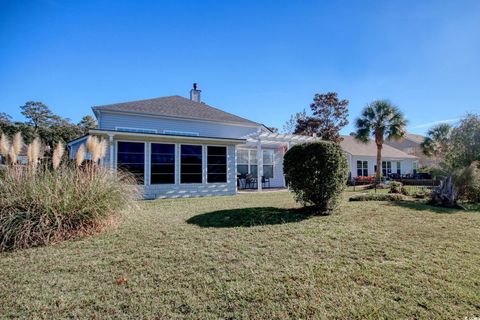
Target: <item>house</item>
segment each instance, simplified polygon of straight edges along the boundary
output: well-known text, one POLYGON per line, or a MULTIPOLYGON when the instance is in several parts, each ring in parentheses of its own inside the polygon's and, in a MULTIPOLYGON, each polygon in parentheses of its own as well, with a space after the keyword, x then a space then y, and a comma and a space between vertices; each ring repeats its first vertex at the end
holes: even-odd
MULTIPOLYGON (((109 144, 107 154, 100 164, 112 169, 119 168, 132 172, 137 179, 138 183, 143 186, 145 198, 168 198, 235 194, 237 190, 237 175, 249 174, 266 183, 258 183, 255 187, 260 190, 264 187, 286 187, 283 172, 283 155, 294 144, 317 140, 315 137, 274 133, 262 124, 226 112, 201 102, 201 90, 194 84, 189 99, 179 96, 172 96, 92 107, 93 111, 98 121, 98 129, 90 130, 88 134, 106 138, 109 144)), ((81 144, 85 143, 88 135, 69 142, 70 156, 73 158, 81 144)), ((400 152, 392 159, 405 162, 403 172, 412 166, 413 157, 400 152)), ((360 159, 370 161, 370 155, 364 157, 353 152, 350 160, 360 159)), ((357 175, 356 167, 351 165, 353 177, 357 175)))
MULTIPOLYGON (((343 140, 340 144, 342 148, 347 155, 350 169, 350 175, 354 178, 360 176, 370 176, 375 175, 376 169, 376 161, 377 147, 374 141, 370 140, 367 144, 358 141, 352 136, 342 136, 343 140)), ((394 148, 387 144, 384 144, 382 150, 382 175, 386 176, 392 173, 402 174, 414 174, 418 168, 418 159, 416 156, 410 155, 398 149, 394 148)))
POLYGON ((392 147, 400 150, 408 154, 416 156, 418 159, 418 163, 419 167, 426 167, 438 164, 437 163, 434 158, 426 156, 422 151, 421 144, 424 141, 425 137, 421 135, 409 133, 407 133, 404 137, 397 140, 386 140, 384 143, 392 147))

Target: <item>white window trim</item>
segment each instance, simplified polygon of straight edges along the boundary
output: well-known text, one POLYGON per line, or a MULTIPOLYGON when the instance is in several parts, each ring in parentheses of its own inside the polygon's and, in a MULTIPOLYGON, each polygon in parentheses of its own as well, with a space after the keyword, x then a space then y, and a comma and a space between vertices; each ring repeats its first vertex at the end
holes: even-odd
MULTIPOLYGON (((262 160, 263 166, 267 165, 270 166, 271 164, 272 168, 272 177, 268 179, 272 179, 272 181, 275 177, 275 150, 273 149, 262 149, 262 157, 263 159, 263 152, 270 151, 268 152, 272 152, 272 163, 270 164, 264 164, 266 163, 262 160)), ((263 172, 264 174, 264 169, 263 172)))
MULTIPOLYGON (((253 158, 250 155, 252 152, 256 154, 258 150, 254 149, 241 148, 237 149, 237 157, 236 166, 241 165, 247 165, 247 168, 248 174, 252 174, 251 167, 252 165, 256 165, 257 167, 257 173, 258 171, 258 156, 257 159, 257 163, 252 164, 251 159, 253 158), (239 163, 238 160, 238 151, 241 151, 239 150, 244 150, 248 152, 248 159, 247 163, 239 163)), ((272 176, 270 179, 274 180, 275 176, 275 150, 273 149, 262 149, 262 162, 264 167, 265 163, 263 163, 263 152, 267 151, 271 151, 273 154, 272 164, 266 164, 268 165, 272 165, 273 169, 272 176)), ((237 171, 238 173, 238 168, 237 171)))
POLYGON ((366 175, 363 175, 365 169, 367 170, 367 174, 366 176, 368 176, 369 172, 369 161, 367 160, 356 160, 356 169, 357 177, 359 177, 358 172, 359 169, 361 170, 362 174, 361 176, 365 176, 366 175), (360 169, 358 166, 358 162, 362 163, 360 169), (366 169, 364 165, 365 163, 367 164, 366 167, 366 169))
POLYGON ((190 132, 186 131, 168 130, 163 130, 163 134, 172 135, 189 136, 199 136, 199 132, 190 132))
POLYGON ((177 177, 176 173, 177 165, 177 161, 176 161, 178 156, 177 151, 177 144, 175 143, 161 142, 149 142, 149 147, 150 145, 149 152, 149 162, 150 166, 149 179, 149 185, 156 186, 169 186, 176 185, 177 183, 177 177), (151 146, 152 144, 156 144, 173 145, 174 147, 174 182, 172 183, 160 183, 152 184, 151 180, 152 174, 151 170, 152 166, 152 162, 151 160, 152 154, 152 150, 151 146))
POLYGON ((115 167, 118 171, 118 142, 125 142, 142 143, 144 146, 144 184, 142 185, 146 186, 149 185, 149 180, 147 184, 147 176, 149 176, 149 174, 147 171, 148 152, 147 147, 147 142, 139 140, 115 140, 115 151, 114 155, 115 159, 115 167))
POLYGON ((121 132, 125 132, 144 133, 157 133, 159 132, 155 129, 136 128, 132 127, 115 127, 115 130, 121 132))
POLYGON ((179 151, 178 149, 179 154, 178 159, 179 157, 179 166, 178 170, 179 174, 179 179, 178 183, 181 185, 199 185, 206 184, 206 179, 207 181, 206 174, 206 167, 205 163, 206 159, 205 158, 206 151, 205 145, 201 144, 182 143, 177 145, 179 145, 179 151), (183 183, 181 181, 181 153, 181 149, 182 145, 193 146, 201 146, 202 148, 202 171, 201 169, 202 175, 202 182, 198 182, 188 183, 187 182, 183 183))
POLYGON ((222 145, 213 145, 209 144, 204 146, 205 152, 205 162, 206 166, 205 173, 206 174, 205 179, 205 184, 213 185, 220 184, 228 184, 230 180, 229 177, 229 164, 228 166, 229 160, 229 153, 228 146, 222 145), (215 182, 209 183, 208 180, 208 147, 224 147, 226 150, 226 181, 224 182, 215 182))

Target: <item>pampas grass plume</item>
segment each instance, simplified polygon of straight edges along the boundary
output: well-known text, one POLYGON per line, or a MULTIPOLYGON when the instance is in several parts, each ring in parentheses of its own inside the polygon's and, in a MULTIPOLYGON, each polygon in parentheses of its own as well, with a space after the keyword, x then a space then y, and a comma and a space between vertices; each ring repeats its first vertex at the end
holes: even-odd
POLYGON ((65 150, 63 144, 60 142, 59 142, 56 147, 53 153, 52 158, 53 169, 57 169, 58 168, 60 164, 65 150))
POLYGON ((20 153, 23 146, 23 138, 21 132, 17 132, 14 136, 12 144, 12 148, 15 155, 15 158, 17 158, 20 153))
POLYGON ((8 137, 7 138, 6 134, 2 134, 0 138, 0 153, 4 158, 8 158, 10 150, 10 143, 8 137))
POLYGON ((37 163, 38 163, 38 159, 40 155, 40 142, 38 138, 35 138, 32 142, 28 147, 27 150, 28 160, 30 165, 34 167, 36 167, 37 163))
POLYGON ((83 162, 85 159, 85 146, 86 145, 82 144, 77 151, 76 156, 76 163, 77 167, 81 166, 83 162))

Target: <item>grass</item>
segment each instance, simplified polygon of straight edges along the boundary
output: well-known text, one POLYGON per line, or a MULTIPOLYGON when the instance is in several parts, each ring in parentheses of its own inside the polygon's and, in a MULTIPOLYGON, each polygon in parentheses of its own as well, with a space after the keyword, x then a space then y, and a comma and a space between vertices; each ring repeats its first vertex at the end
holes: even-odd
POLYGON ((245 194, 229 197, 166 200, 141 202, 139 209, 128 215, 119 227, 95 236, 48 246, 0 254, 0 318, 169 318, 226 319, 259 318, 263 319, 306 318, 462 318, 480 316, 480 245, 480 211, 453 211, 411 202, 342 202, 339 214, 328 216, 308 216, 298 209, 287 191, 261 194, 245 194))

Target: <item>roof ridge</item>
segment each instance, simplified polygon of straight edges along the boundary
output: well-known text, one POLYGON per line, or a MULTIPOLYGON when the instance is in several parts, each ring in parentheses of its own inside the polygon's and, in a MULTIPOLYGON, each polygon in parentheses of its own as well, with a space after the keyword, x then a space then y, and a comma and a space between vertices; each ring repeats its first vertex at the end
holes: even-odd
POLYGON ((259 123, 220 109, 203 102, 198 102, 179 95, 173 95, 160 97, 101 105, 92 106, 93 111, 114 111, 130 113, 142 113, 144 114, 180 118, 228 122, 240 124, 245 123, 261 126, 259 123))

